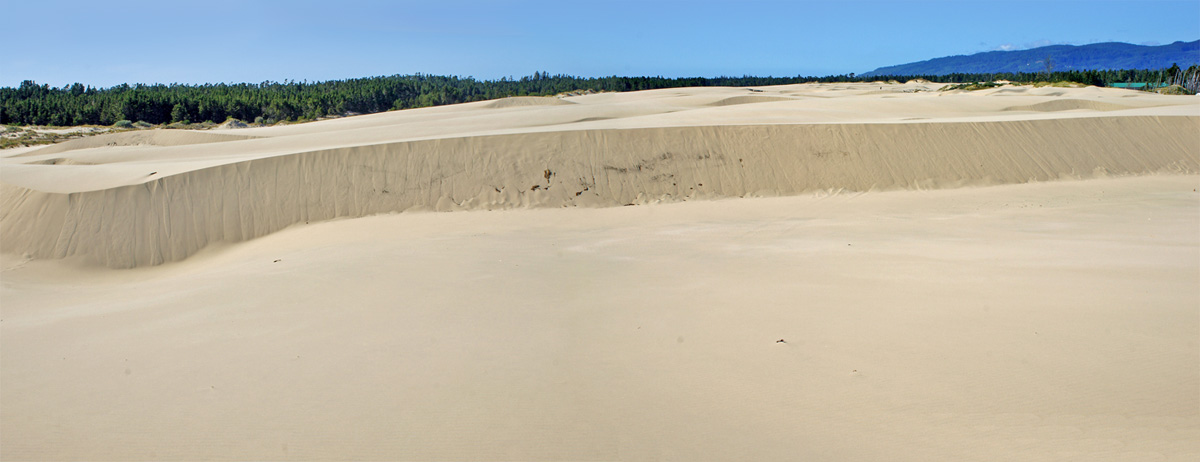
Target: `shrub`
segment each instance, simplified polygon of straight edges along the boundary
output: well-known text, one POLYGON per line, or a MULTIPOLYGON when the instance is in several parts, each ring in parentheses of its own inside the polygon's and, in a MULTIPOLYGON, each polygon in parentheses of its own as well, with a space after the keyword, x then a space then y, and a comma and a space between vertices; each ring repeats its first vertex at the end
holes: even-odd
POLYGON ((1153 90, 1157 93, 1167 95, 1191 95, 1196 94, 1191 91, 1180 85, 1171 85, 1153 90))
POLYGON ((958 90, 973 91, 991 88, 1001 87, 1004 84, 993 81, 991 82, 980 82, 956 84, 947 85, 939 89, 939 91, 947 91, 958 90))
POLYGON ((1046 81, 1030 82, 1035 88, 1046 87, 1044 86, 1063 88, 1083 88, 1087 86, 1087 85, 1081 83, 1069 81, 1061 80, 1063 81, 1046 81))
POLYGON ((118 128, 132 128, 133 124, 134 123, 129 120, 119 120, 113 124, 113 127, 118 128))

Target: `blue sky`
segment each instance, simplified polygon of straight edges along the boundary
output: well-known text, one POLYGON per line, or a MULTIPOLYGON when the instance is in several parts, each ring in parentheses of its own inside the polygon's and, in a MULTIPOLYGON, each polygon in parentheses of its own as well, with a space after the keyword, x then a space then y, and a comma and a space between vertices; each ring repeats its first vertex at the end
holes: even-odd
POLYGON ((868 71, 878 67, 952 55, 1053 44, 1083 44, 1110 41, 1155 45, 1200 39, 1200 0, 1174 1, 781 1, 443 1, 207 1, 187 2, 155 1, 4 2, 6 46, 0 56, 0 86, 15 86, 27 79, 58 86, 76 82, 105 87, 122 83, 260 82, 266 80, 324 80, 409 73, 449 74, 489 79, 544 71, 583 76, 624 75, 703 76, 732 75, 826 75, 868 71))

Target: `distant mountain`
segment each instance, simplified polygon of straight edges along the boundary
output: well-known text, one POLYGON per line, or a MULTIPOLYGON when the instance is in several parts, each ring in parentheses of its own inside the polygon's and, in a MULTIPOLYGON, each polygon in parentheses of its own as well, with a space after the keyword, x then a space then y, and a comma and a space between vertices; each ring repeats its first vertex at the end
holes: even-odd
POLYGON ((1040 72, 1045 70, 1045 60, 1049 55, 1055 71, 1121 69, 1161 69, 1176 64, 1184 68, 1194 64, 1200 64, 1200 40, 1190 42, 1180 42, 1159 46, 1144 46, 1117 42, 1099 43, 1079 46, 1065 45, 1055 45, 1015 51, 995 51, 938 58, 924 61, 878 68, 862 76, 895 75, 942 75, 956 73, 1040 72))

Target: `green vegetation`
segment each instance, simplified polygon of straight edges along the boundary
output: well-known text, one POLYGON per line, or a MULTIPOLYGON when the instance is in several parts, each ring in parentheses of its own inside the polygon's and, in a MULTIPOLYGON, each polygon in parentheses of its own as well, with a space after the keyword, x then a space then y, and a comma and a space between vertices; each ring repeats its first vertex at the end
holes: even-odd
POLYGON ((947 85, 939 89, 939 91, 947 91, 958 90, 973 91, 1003 86, 1003 83, 992 81, 987 81, 985 82, 974 82, 958 84, 953 84, 947 85))
POLYGON ((1061 88, 1082 88, 1088 86, 1079 82, 1067 81, 1056 81, 1052 82, 1048 81, 1040 81, 1036 82, 1022 83, 1031 85, 1035 87, 1045 87, 1045 86, 1061 88))
POLYGON ((687 86, 733 86, 772 85, 817 80, 813 78, 780 78, 766 77, 669 79, 658 77, 628 77, 582 78, 550 75, 539 72, 528 78, 479 81, 468 77, 415 75, 379 77, 321 82, 264 82, 260 84, 150 85, 121 85, 102 89, 76 84, 58 89, 26 80, 17 88, 0 88, 0 123, 10 123, 65 126, 84 124, 110 125, 120 120, 134 120, 157 124, 197 122, 222 122, 229 118, 271 124, 282 121, 307 121, 323 117, 478 101, 513 96, 543 96, 576 91, 624 91, 687 86))
POLYGON ((1156 93, 1170 95, 1192 95, 1196 93, 1195 91, 1190 91, 1186 89, 1180 85, 1170 85, 1165 87, 1159 88, 1154 90, 1156 93))
POLYGON ((1194 65, 1184 69, 1180 68, 1176 63, 1169 68, 1161 72, 1160 76, 1152 87, 1157 88, 1157 92, 1162 94, 1189 95, 1193 95, 1200 91, 1200 65, 1194 65))
POLYGON ((85 136, 90 136, 107 132, 120 131, 96 127, 91 130, 60 133, 55 129, 35 129, 12 125, 0 126, 0 149, 25 146, 31 146, 56 143, 85 136))
POLYGON ((972 91, 1000 87, 1006 85, 1020 86, 1027 85, 1037 88, 1043 87, 1072 88, 1082 88, 1088 86, 1079 82, 1065 81, 1052 81, 1013 82, 991 81, 954 84, 946 85, 938 90, 943 91, 959 90, 972 91))
MULTIPOLYGON (((325 117, 477 101, 516 96, 541 96, 704 86, 730 86, 747 87, 816 82, 855 82, 924 80, 975 85, 1000 80, 1019 82, 1073 82, 1101 86, 1116 82, 1167 82, 1169 71, 1165 70, 1124 70, 969 74, 856 76, 852 74, 821 77, 726 77, 704 78, 618 77, 583 78, 537 72, 527 77, 486 81, 454 76, 402 75, 320 82, 265 82, 258 84, 150 85, 124 84, 108 88, 96 88, 77 83, 59 89, 27 80, 16 88, 0 87, 0 124, 73 126, 86 124, 111 125, 124 121, 137 121, 133 126, 142 127, 148 124, 182 127, 219 123, 231 118, 269 125, 281 122, 302 122, 325 117)), ((1195 84, 1198 66, 1176 72, 1195 84)))

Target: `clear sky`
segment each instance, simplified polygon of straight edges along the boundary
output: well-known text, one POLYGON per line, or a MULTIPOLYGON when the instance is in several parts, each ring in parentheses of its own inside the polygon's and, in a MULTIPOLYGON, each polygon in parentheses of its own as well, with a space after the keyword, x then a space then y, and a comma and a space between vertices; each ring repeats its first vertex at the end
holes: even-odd
POLYGON ((6 42, 0 53, 0 86, 15 86, 27 79, 58 86, 76 82, 105 87, 123 83, 260 82, 266 80, 323 80, 416 73, 468 76, 483 79, 529 75, 536 71, 584 76, 827 75, 869 71, 878 67, 952 55, 1055 44, 1082 44, 1111 41, 1156 45, 1200 39, 1200 1, 1070 1, 1066 0, 930 1, 633 1, 611 0, 506 1, 438 0, 412 1, 251 1, 3 1, 2 15, 6 42))

